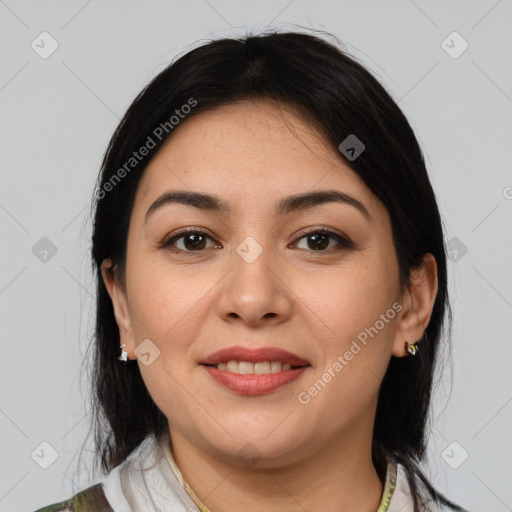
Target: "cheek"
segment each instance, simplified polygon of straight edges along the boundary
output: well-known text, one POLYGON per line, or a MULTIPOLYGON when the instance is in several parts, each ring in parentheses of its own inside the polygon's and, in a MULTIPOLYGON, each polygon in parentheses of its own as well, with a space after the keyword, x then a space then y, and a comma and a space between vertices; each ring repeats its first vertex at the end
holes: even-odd
POLYGON ((322 402, 331 404, 326 415, 334 414, 332 419, 335 423, 339 410, 349 415, 358 414, 377 397, 379 388, 390 358, 395 331, 396 315, 393 305, 397 299, 398 270, 392 263, 388 265, 376 258, 371 264, 368 257, 363 265, 355 265, 339 270, 338 274, 316 279, 315 288, 304 285, 303 290, 309 290, 306 302, 311 310, 321 317, 322 323, 328 326, 330 330, 318 335, 318 344, 324 355, 318 362, 318 367, 308 385, 316 388, 311 391, 323 396, 317 400, 316 406, 320 407, 322 402))
POLYGON ((331 273, 322 276, 316 275, 314 279, 308 278, 307 282, 298 285, 302 291, 301 295, 308 306, 321 317, 332 334, 342 345, 348 341, 355 338, 364 329, 374 325, 377 320, 391 307, 398 297, 398 287, 393 284, 399 280, 396 269, 370 263, 366 260, 364 265, 354 265, 345 269, 339 269, 335 274, 331 273))
POLYGON ((146 265, 151 271, 139 270, 145 266, 133 263, 131 277, 129 295, 131 299, 130 304, 130 314, 133 320, 132 326, 136 332, 138 337, 143 336, 162 341, 174 338, 181 339, 177 334, 181 331, 186 331, 189 338, 191 326, 198 326, 198 321, 204 308, 203 304, 207 301, 209 291, 215 284, 214 276, 202 273, 200 277, 197 272, 193 272, 188 269, 173 268, 162 263, 152 261, 150 265, 146 265))

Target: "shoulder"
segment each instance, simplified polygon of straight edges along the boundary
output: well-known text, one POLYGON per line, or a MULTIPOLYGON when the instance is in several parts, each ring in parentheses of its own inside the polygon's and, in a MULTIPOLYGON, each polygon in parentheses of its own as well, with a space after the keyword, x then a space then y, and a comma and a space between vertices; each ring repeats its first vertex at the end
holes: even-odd
MULTIPOLYGON (((394 488, 387 512, 414 512, 413 501, 413 494, 409 482, 406 468, 400 463, 393 461, 396 477, 394 488)), ((416 485, 416 494, 419 499, 419 504, 421 512, 469 512, 455 503, 453 507, 447 504, 452 502, 440 493, 436 491, 436 497, 433 496, 422 480, 415 475, 414 478, 416 485), (448 503, 443 503, 444 498, 448 503)))
POLYGON ((102 484, 98 483, 76 494, 68 500, 46 506, 35 511, 36 512, 114 512, 106 499, 102 484))

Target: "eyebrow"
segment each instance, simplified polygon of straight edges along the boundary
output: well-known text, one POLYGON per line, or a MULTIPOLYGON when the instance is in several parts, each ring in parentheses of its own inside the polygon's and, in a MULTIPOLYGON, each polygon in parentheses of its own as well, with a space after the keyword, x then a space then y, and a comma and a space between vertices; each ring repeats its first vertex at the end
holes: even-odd
MULTIPOLYGON (((349 205, 357 209, 369 220, 371 220, 371 216, 365 205, 355 198, 343 192, 335 190, 323 190, 311 192, 301 193, 289 196, 279 201, 275 207, 275 214, 279 216, 283 216, 294 212, 306 210, 322 204, 330 203, 334 202, 349 205)), ((201 210, 225 214, 230 214, 230 208, 228 204, 217 196, 202 193, 177 190, 165 192, 153 202, 147 211, 145 217, 145 222, 157 210, 165 205, 174 204, 182 204, 200 209, 201 210)))

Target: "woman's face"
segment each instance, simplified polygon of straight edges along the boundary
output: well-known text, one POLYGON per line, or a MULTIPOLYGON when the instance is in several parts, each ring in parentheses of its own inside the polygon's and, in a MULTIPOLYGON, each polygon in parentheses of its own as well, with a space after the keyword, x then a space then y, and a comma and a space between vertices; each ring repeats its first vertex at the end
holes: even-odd
POLYGON ((405 356, 400 325, 405 297, 401 287, 389 216, 384 206, 315 130, 289 110, 268 101, 250 101, 205 112, 182 122, 150 162, 138 188, 129 228, 126 269, 126 290, 109 286, 122 339, 131 360, 137 356, 141 374, 152 398, 168 420, 173 442, 183 442, 220 459, 243 463, 243 455, 259 459, 262 466, 273 467, 299 460, 339 441, 370 443, 378 392, 391 355, 405 356), (204 196, 190 201, 174 201, 171 194, 179 191, 204 196), (330 190, 329 196, 307 196, 330 190))

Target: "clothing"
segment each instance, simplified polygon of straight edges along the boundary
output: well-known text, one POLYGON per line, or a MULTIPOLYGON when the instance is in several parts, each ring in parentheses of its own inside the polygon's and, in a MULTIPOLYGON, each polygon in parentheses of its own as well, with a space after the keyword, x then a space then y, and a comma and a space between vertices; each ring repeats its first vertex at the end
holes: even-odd
MULTIPOLYGON (((130 455, 126 460, 115 468, 100 482, 75 495, 71 499, 39 509, 35 512, 195 512, 209 512, 208 508, 203 504, 184 480, 182 475, 174 460, 170 446, 169 437, 165 438, 159 443, 154 436, 148 436, 130 455)), ((384 490, 379 508, 376 512, 413 512, 413 506, 405 471, 402 465, 389 458, 387 468, 384 490)), ((443 512, 448 509, 431 504, 426 512, 443 512)))

